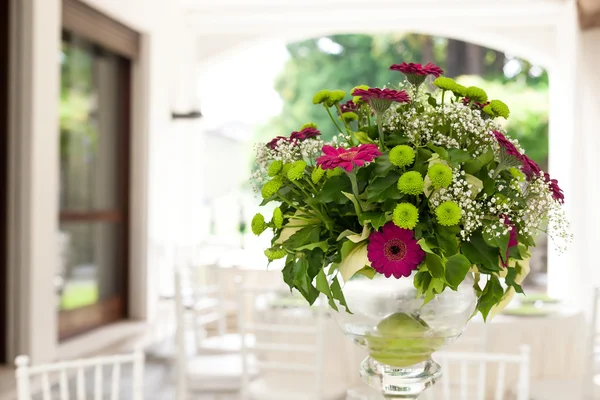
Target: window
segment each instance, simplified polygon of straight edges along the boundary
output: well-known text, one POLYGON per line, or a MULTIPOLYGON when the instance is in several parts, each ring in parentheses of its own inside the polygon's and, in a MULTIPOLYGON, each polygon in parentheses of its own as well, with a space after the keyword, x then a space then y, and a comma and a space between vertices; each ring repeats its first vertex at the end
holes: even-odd
POLYGON ((56 283, 59 298, 59 338, 64 339, 107 323, 126 317, 128 254, 128 228, 130 76, 131 61, 74 33, 64 32, 61 53, 60 132, 60 220, 58 237, 61 261, 56 283))

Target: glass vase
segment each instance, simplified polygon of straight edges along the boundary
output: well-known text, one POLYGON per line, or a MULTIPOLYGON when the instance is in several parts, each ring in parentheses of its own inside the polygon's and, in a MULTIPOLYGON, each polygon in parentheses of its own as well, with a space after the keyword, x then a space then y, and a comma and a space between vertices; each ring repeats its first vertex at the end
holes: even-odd
POLYGON ((386 278, 378 273, 372 280, 362 275, 357 275, 345 283, 343 290, 345 298, 351 313, 341 310, 337 312, 332 310, 331 314, 346 335, 370 354, 360 365, 360 375, 367 384, 381 393, 385 399, 417 399, 423 391, 434 384, 441 376, 441 366, 431 358, 432 353, 440 350, 455 340, 460 336, 476 307, 476 296, 473 286, 473 279, 470 273, 456 291, 448 288, 425 305, 424 297, 418 297, 413 282, 414 274, 406 278, 386 278))

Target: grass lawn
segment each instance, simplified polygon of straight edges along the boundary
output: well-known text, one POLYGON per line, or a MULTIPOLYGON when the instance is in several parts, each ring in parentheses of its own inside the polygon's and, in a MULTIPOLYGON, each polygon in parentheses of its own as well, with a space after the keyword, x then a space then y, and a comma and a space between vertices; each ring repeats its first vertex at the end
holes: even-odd
POLYGON ((86 282, 71 282, 67 284, 61 297, 60 306, 61 310, 71 310, 96 303, 99 299, 98 286, 96 282, 88 281, 86 282))

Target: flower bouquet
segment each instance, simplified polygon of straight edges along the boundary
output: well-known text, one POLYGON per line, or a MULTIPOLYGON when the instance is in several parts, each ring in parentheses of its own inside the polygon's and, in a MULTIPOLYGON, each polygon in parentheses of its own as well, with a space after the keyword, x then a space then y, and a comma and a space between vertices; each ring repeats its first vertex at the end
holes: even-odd
POLYGON ((343 90, 324 90, 316 93, 312 101, 329 115, 336 134, 330 143, 323 143, 320 128, 309 122, 288 137, 279 137, 256 147, 256 168, 251 179, 264 198, 262 205, 278 202, 269 221, 259 213, 252 219, 252 230, 257 236, 267 229, 273 229, 272 247, 264 251, 269 260, 284 259, 283 280, 298 291, 312 304, 322 293, 338 313, 333 313, 343 329, 372 355, 363 365, 362 376, 388 396, 397 396, 398 382, 390 383, 391 376, 404 378, 409 365, 421 365, 410 372, 429 375, 418 388, 403 389, 403 395, 417 395, 437 377, 430 354, 458 336, 476 309, 486 318, 506 305, 515 292, 522 292, 521 283, 529 271, 529 252, 539 231, 547 228, 560 250, 571 237, 561 205, 565 198, 557 183, 523 152, 517 141, 507 136, 499 121, 509 118, 509 108, 501 100, 489 100, 485 91, 477 87, 465 87, 448 78, 438 66, 402 63, 389 67, 403 74, 405 79, 394 88, 354 87, 349 100, 343 90), (372 376, 380 377, 374 385, 372 376))

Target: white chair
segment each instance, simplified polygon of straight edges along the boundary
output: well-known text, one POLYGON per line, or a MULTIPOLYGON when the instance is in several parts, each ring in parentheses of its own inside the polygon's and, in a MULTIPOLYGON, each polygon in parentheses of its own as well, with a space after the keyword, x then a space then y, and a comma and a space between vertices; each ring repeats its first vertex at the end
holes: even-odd
POLYGON ((272 318, 265 322, 255 316, 251 317, 249 311, 255 310, 257 297, 269 292, 263 288, 250 288, 243 285, 238 278, 237 286, 239 330, 243 335, 253 331, 256 337, 255 347, 242 346, 243 372, 241 400, 335 400, 344 398, 346 388, 336 382, 328 381, 324 383, 324 336, 325 302, 322 297, 318 305, 313 307, 314 319, 307 319, 305 311, 310 311, 308 307, 301 309, 286 309, 285 322, 279 321, 271 322, 272 318), (253 359, 259 359, 256 363, 261 377, 252 381, 250 364, 253 359), (304 337, 314 335, 313 344, 305 344, 304 337), (292 340, 301 338, 302 343, 292 340), (298 361, 307 358, 307 362, 298 361))
MULTIPOLYGON (((186 340, 186 332, 196 333, 197 325, 197 316, 193 309, 185 309, 182 291, 182 282, 180 269, 176 267, 175 272, 175 304, 177 324, 176 337, 177 356, 176 361, 177 365, 176 392, 176 400, 184 400, 188 397, 188 393, 230 393, 237 392, 241 389, 242 375, 242 359, 240 354, 203 354, 198 351, 196 340, 192 340, 193 346, 190 352, 187 345, 191 342, 186 340)), ((252 369, 252 362, 248 368, 252 369)))
POLYGON ((110 400, 119 400, 123 389, 121 385, 122 366, 131 365, 132 369, 130 382, 132 391, 123 395, 122 399, 143 400, 144 355, 140 350, 131 354, 115 355, 59 362, 41 365, 30 366, 28 356, 20 356, 15 359, 18 400, 31 400, 33 395, 41 393, 43 400, 57 399, 64 400, 71 398, 100 400, 109 398, 107 393, 103 393, 104 389, 110 388, 110 400), (86 387, 86 370, 93 370, 93 397, 86 387), (110 372, 110 385, 103 385, 105 372, 110 372), (70 385, 69 378, 74 377, 74 385, 70 385), (70 395, 70 389, 74 389, 75 395, 70 395), (57 383, 56 388, 52 388, 57 383))
POLYGON ((518 400, 529 400, 530 360, 530 350, 528 346, 522 345, 519 354, 507 354, 476 352, 439 352, 433 357, 442 365, 443 376, 433 387, 424 392, 424 399, 447 400, 486 400, 488 373, 495 373, 494 400, 501 400, 511 398, 518 400), (516 385, 507 386, 506 378, 507 366, 509 367, 509 371, 518 370, 516 385), (476 374, 470 373, 473 367, 477 370, 476 374))

